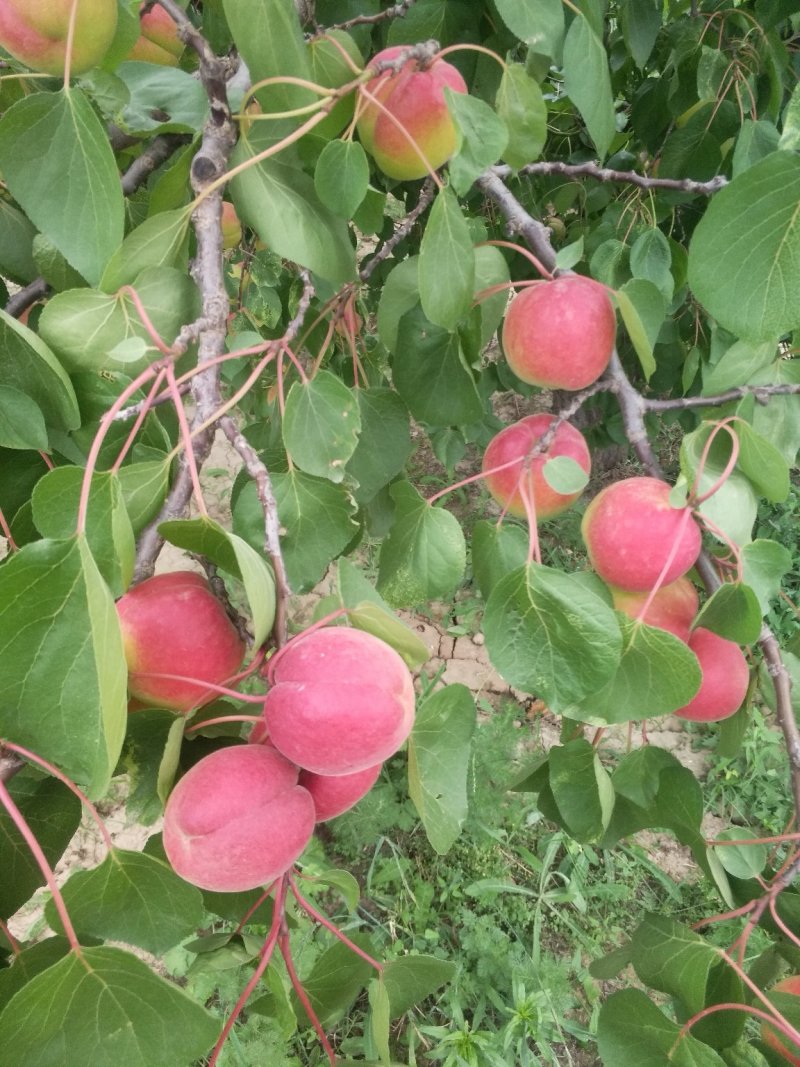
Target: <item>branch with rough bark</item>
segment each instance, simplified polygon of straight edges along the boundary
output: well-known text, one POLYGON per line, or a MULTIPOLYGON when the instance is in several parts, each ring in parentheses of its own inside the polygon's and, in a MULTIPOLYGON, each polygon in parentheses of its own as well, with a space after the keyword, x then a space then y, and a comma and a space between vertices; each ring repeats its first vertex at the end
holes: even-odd
POLYGON ((359 15, 345 21, 331 25, 326 29, 337 29, 346 30, 359 25, 374 25, 384 21, 399 18, 403 18, 417 0, 400 0, 402 1, 375 15, 359 15))
POLYGON ((593 162, 578 164, 569 164, 558 161, 539 161, 522 166, 516 173, 508 165, 502 165, 491 168, 493 174, 504 179, 516 174, 520 176, 550 175, 554 174, 572 178, 589 177, 599 181, 633 185, 644 190, 661 189, 711 196, 728 184, 728 179, 724 176, 720 175, 703 182, 690 179, 677 179, 650 177, 634 171, 622 171, 600 166, 593 162))

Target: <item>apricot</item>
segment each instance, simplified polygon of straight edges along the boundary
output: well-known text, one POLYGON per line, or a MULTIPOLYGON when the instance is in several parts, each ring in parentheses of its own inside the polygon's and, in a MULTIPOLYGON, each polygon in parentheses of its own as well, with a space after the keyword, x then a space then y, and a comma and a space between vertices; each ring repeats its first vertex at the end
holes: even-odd
MULTIPOLYGON (((682 577, 675 581, 659 588, 641 620, 645 624, 666 630, 684 642, 688 641, 692 623, 699 609, 699 597, 696 589, 688 578, 682 577)), ((614 608, 623 612, 633 619, 637 619, 650 594, 646 591, 637 592, 611 587, 614 608)))
POLYGON ((507 362, 516 375, 524 382, 549 389, 579 390, 593 383, 606 369, 614 348, 616 332, 615 311, 605 287, 592 279, 576 274, 569 274, 522 289, 511 301, 502 327, 502 343, 507 362))
POLYGON ((414 720, 415 700, 411 674, 399 654, 378 638, 362 631, 341 627, 330 627, 297 636, 278 654, 271 675, 274 684, 266 695, 263 712, 269 739, 282 754, 303 769, 321 775, 347 775, 373 767, 397 751, 410 733, 414 720))
MULTIPOLYGON (((786 1044, 788 1040, 773 1027, 762 1021, 761 1028, 761 1037, 763 1042, 793 1067, 800 1067, 800 1047, 793 1044, 791 1048, 786 1044)), ((800 996, 800 975, 791 975, 778 982, 769 992, 775 992, 800 996)))
POLYGON ((700 722, 720 721, 733 715, 745 700, 749 682, 749 669, 743 652, 737 644, 699 626, 690 636, 688 646, 696 655, 700 664, 702 675, 700 688, 695 696, 684 708, 678 710, 673 714, 688 720, 700 722))
POLYGON ((352 807, 367 794, 375 783, 383 766, 382 762, 351 774, 334 776, 317 774, 301 769, 299 776, 299 784, 309 791, 314 803, 317 823, 327 821, 343 813, 352 807))
POLYGON ((671 561, 662 580, 666 585, 685 574, 695 563, 701 548, 700 530, 685 508, 674 508, 669 501, 670 485, 653 477, 633 477, 616 482, 603 489, 590 503, 583 518, 581 530, 592 566, 604 581, 625 590, 646 591, 655 586, 670 555, 671 561))
POLYGON ((160 4, 155 4, 149 11, 140 15, 141 33, 127 58, 131 60, 154 63, 165 66, 177 66, 184 49, 184 44, 178 33, 177 24, 160 4))
POLYGON ((203 576, 188 570, 157 575, 144 581, 125 594, 117 603, 125 653, 129 671, 128 685, 130 694, 147 706, 164 708, 184 712, 215 699, 217 694, 202 683, 223 684, 235 674, 241 664, 245 650, 244 642, 203 576), (156 676, 163 674, 180 675, 196 681, 178 681, 156 676))
MULTIPOLYGON (((373 102, 361 91, 358 131, 363 145, 386 175, 401 180, 410 180, 427 176, 429 168, 438 169, 453 155, 457 146, 457 133, 444 96, 445 86, 459 93, 467 93, 466 83, 458 70, 444 60, 436 60, 423 70, 417 60, 409 59, 397 73, 388 70, 367 82, 365 88, 383 107, 373 102)), ((378 53, 370 63, 373 67, 381 61, 395 59, 404 51, 403 46, 389 47, 378 53)))
POLYGON ((525 518, 526 512, 519 482, 524 479, 527 495, 533 499, 537 518, 546 519, 561 513, 579 498, 581 491, 568 494, 559 493, 548 484, 543 472, 544 465, 553 457, 566 456, 576 461, 588 476, 591 469, 590 453, 583 435, 567 422, 562 422, 557 428, 554 439, 544 454, 537 456, 525 463, 525 457, 556 419, 554 415, 536 414, 524 418, 500 431, 490 442, 484 454, 482 468, 487 488, 496 501, 512 515, 525 518), (484 473, 515 459, 514 465, 491 474, 484 473))
MULTIPOLYGON (((72 0, 0 0, 0 46, 21 62, 35 71, 59 77, 64 75, 67 40, 72 0)), ((76 75, 84 73, 102 61, 111 45, 116 30, 118 13, 117 0, 79 0, 76 16, 72 51, 71 72, 76 75)))
POLYGON ((316 820, 312 795, 298 783, 298 769, 269 746, 238 745, 219 749, 197 762, 178 782, 169 797, 164 814, 163 845, 170 863, 178 875, 199 888, 219 892, 241 892, 267 885, 287 871, 303 851, 311 838, 316 820))
POLYGON ((223 239, 223 250, 229 250, 238 246, 242 239, 242 227, 237 213, 233 204, 225 200, 222 204, 221 227, 223 239))

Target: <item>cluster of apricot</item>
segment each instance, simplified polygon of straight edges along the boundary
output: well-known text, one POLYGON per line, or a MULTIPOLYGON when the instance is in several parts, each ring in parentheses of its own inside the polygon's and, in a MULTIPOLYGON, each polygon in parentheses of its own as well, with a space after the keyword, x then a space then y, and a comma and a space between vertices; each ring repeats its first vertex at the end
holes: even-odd
MULTIPOLYGON (((701 533, 688 508, 671 506, 669 485, 653 477, 634 477, 617 482, 603 489, 588 506, 581 527, 592 567, 610 588, 615 608, 646 624, 666 630, 688 644, 700 663, 703 683, 693 700, 675 714, 696 721, 718 721, 735 713, 745 698, 750 673, 740 646, 702 627, 692 628, 699 606, 698 592, 687 577, 701 550, 701 533)), ((511 302, 503 327, 503 345, 507 361, 520 379, 544 388, 579 390, 594 382, 608 366, 615 344, 615 315, 605 287, 579 275, 567 275, 523 289, 511 302)), ((576 502, 581 492, 561 493, 548 484, 545 468, 550 459, 565 456, 577 463, 588 477, 591 469, 590 451, 582 434, 567 422, 557 423, 551 414, 530 415, 500 431, 487 446, 481 467, 488 490, 509 514, 534 521, 554 517, 576 502), (536 446, 549 431, 553 440, 537 454, 536 446)))
MULTIPOLYGON (((270 884, 293 865, 308 844, 316 824, 350 809, 374 785, 384 761, 399 749, 413 728, 415 704, 412 676, 401 657, 380 639, 359 630, 336 626, 300 633, 269 661, 267 673, 270 684, 260 717, 247 742, 220 748, 195 763, 176 784, 164 811, 163 848, 177 874, 202 889, 224 892, 243 891, 270 884)), ((192 572, 175 572, 147 579, 122 597, 117 604, 129 670, 129 690, 140 706, 167 708, 184 714, 215 698, 215 688, 235 680, 246 649, 240 635, 203 577, 192 572)))

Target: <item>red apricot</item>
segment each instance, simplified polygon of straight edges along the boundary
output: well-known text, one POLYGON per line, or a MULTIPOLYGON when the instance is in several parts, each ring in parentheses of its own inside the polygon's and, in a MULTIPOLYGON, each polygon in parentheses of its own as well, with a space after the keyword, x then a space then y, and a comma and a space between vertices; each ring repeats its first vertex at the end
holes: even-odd
POLYGON ((273 684, 264 701, 264 716, 270 740, 282 754, 303 769, 322 775, 347 775, 375 766, 397 751, 407 737, 413 725, 415 701, 411 675, 402 658, 383 641, 363 631, 342 627, 329 627, 296 637, 278 655, 271 673, 273 684))
POLYGON ((290 868, 304 850, 314 831, 315 809, 310 793, 298 783, 298 769, 269 746, 239 745, 216 750, 196 763, 178 782, 168 800, 164 815, 163 844, 169 861, 179 876, 202 889, 220 892, 246 891, 269 884, 290 868))
POLYGON ((522 381, 549 389, 580 390, 593 382, 606 370, 614 348, 616 331, 615 311, 605 287, 592 279, 576 274, 568 274, 523 289, 512 300, 505 318, 502 331, 503 349, 509 366, 522 381))
MULTIPOLYGON (((773 1027, 762 1021, 761 1028, 761 1037, 763 1042, 793 1067, 800 1067, 800 1046, 794 1045, 790 1048, 787 1044, 788 1039, 781 1034, 773 1027)), ((800 996, 800 975, 791 975, 781 980, 772 988, 771 992, 788 994, 800 996)))
POLYGON ((484 454, 482 468, 484 472, 514 460, 514 465, 491 474, 485 474, 485 481, 490 494, 514 516, 527 517, 519 482, 524 479, 527 495, 533 499, 537 518, 546 519, 555 516, 566 509, 580 497, 580 491, 568 494, 559 493, 548 484, 542 469, 549 460, 559 456, 566 456, 576 461, 588 476, 591 468, 590 452, 582 434, 567 422, 562 422, 558 427, 553 440, 545 453, 525 462, 524 458, 555 420, 555 416, 547 414, 536 414, 524 418, 500 431, 490 442, 484 454), (523 474, 523 467, 527 467, 527 473, 523 474))
POLYGON ((603 489, 590 503, 583 518, 581 531, 588 550, 591 565, 604 581, 625 590, 644 591, 654 588, 670 556, 671 561, 662 579, 663 583, 668 584, 687 572, 695 563, 701 547, 700 531, 686 507, 676 508, 669 502, 670 486, 661 480, 649 477, 634 477, 616 482, 603 489))
MULTIPOLYGON (((692 623, 699 609, 699 597, 696 589, 688 578, 682 577, 675 581, 659 588, 641 620, 645 624, 666 630, 684 642, 688 641, 692 623)), ((649 597, 649 591, 632 591, 611 587, 614 607, 636 620, 649 597)))
MULTIPOLYGON (((64 73, 72 0, 0 0, 0 46, 21 62, 36 71, 61 77, 64 73)), ((76 12, 70 72, 77 75, 87 71, 102 61, 112 42, 116 29, 118 13, 117 0, 80 0, 76 12)))
POLYGON ((155 4, 148 12, 140 14, 141 34, 128 55, 127 59, 153 63, 166 66, 177 66, 185 46, 178 33, 177 24, 160 4, 155 4))
MULTIPOLYGON (((467 86, 459 71, 446 61, 436 60, 423 70, 417 60, 409 59, 398 72, 386 71, 367 82, 361 93, 358 129, 362 143, 384 173, 393 178, 408 180, 424 177, 432 169, 442 166, 454 154, 457 144, 457 133, 444 96, 445 86, 458 93, 467 93, 467 86), (375 98, 382 107, 370 100, 366 93, 375 98)), ((403 45, 385 49, 375 56, 369 66, 397 58, 403 51, 403 45)))
POLYGON ((694 698, 684 707, 676 711, 675 715, 688 720, 702 722, 720 721, 731 716, 738 710, 745 698, 749 682, 749 671, 744 654, 737 644, 699 626, 690 636, 688 646, 696 655, 700 664, 702 675, 700 688, 694 698))
POLYGON ((219 600, 214 596, 205 578, 195 572, 179 571, 157 575, 135 586, 117 602, 129 675, 128 683, 130 694, 146 705, 184 712, 213 700, 217 694, 202 683, 223 684, 235 674, 241 663, 245 652, 244 643, 219 600), (158 677, 163 674, 180 675, 197 681, 180 681, 158 677))
POLYGON ((369 792, 379 776, 383 763, 350 774, 333 776, 316 774, 305 770, 300 771, 299 784, 309 791, 314 803, 317 823, 327 821, 343 813, 352 807, 369 792))

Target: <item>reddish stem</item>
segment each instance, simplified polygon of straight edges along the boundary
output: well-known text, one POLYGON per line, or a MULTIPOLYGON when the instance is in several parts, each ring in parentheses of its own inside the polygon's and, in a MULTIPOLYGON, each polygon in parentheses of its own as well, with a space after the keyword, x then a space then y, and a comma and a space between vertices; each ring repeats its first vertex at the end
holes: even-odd
POLYGON ((50 457, 46 452, 39 450, 39 454, 47 467, 51 470, 55 469, 55 465, 50 457))
POLYGON ((529 546, 527 562, 529 564, 533 561, 541 565, 541 550, 538 535, 538 527, 534 495, 527 479, 528 471, 524 466, 518 481, 518 490, 523 502, 529 526, 529 546))
POLYGON ((667 1060, 670 1062, 679 1044, 689 1033, 692 1028, 702 1019, 720 1011, 727 1010, 744 1012, 767 1022, 773 1027, 794 1043, 800 1044, 800 1035, 782 1016, 778 1017, 751 1005, 735 1002, 723 1002, 704 1008, 689 1019, 681 1028, 672 1047, 667 1054, 667 1060))
POLYGON ((299 891, 291 874, 288 878, 290 888, 298 903, 303 910, 318 923, 324 927, 349 948, 373 967, 379 973, 383 972, 384 966, 363 950, 351 940, 333 923, 322 913, 317 910, 299 891))
POLYGON ((145 399, 142 403, 127 438, 122 447, 111 469, 112 474, 116 474, 133 444, 137 434, 152 406, 157 391, 166 374, 163 368, 157 374, 145 399))
POLYGON ((283 928, 278 937, 278 944, 292 985, 328 1057, 331 1067, 336 1067, 336 1059, 334 1051, 327 1038, 320 1022, 312 1006, 309 998, 297 974, 291 953, 289 941, 288 929, 283 928))
POLYGON ((484 300, 497 293, 511 289, 515 290, 522 289, 542 284, 542 279, 529 279, 531 280, 511 281, 501 283, 491 286, 476 293, 473 298, 472 307, 476 306, 484 300))
POLYGON ((19 546, 16 543, 13 537, 8 523, 1 508, 0 511, 0 529, 1 530, 8 543, 9 551, 18 551, 19 546))
POLYGON ((545 279, 552 280, 553 276, 552 272, 547 269, 535 255, 532 251, 522 246, 503 240, 489 240, 489 241, 479 243, 476 247, 481 247, 482 245, 504 247, 521 254, 526 257, 545 279))
POLYGON ((702 452, 697 468, 694 481, 686 504, 691 507, 696 507, 713 495, 729 477, 737 463, 739 452, 739 441, 738 436, 729 424, 731 420, 725 419, 716 424, 709 435, 702 452), (723 472, 711 488, 700 495, 699 490, 699 484, 707 462, 711 447, 716 437, 721 430, 725 430, 730 436, 732 443, 731 455, 723 472))
POLYGON ((242 992, 224 1026, 208 1062, 208 1067, 215 1067, 225 1041, 269 963, 278 939, 284 917, 285 895, 285 879, 281 878, 275 884, 275 902, 272 923, 267 937, 262 948, 259 962, 253 974, 242 992))
POLYGON ((20 955, 22 949, 18 941, 16 940, 7 924, 0 918, 0 932, 2 932, 8 941, 12 951, 15 956, 20 955))
POLYGON ((650 591, 641 609, 636 616, 635 623, 642 622, 654 599, 658 592, 662 588, 667 573, 679 549, 688 522, 692 520, 692 511, 686 506, 681 517, 680 523, 668 555, 657 579, 653 587, 650 591))
MULTIPOLYGON (((242 702, 263 703, 264 695, 252 694, 244 694, 224 686, 213 683, 209 681, 188 676, 158 672, 137 672, 137 677, 146 679, 172 680, 196 684, 203 689, 204 693, 211 692, 221 695, 230 696, 242 702)), ((202 705, 197 703, 190 711, 202 705)))
POLYGON ((777 911, 775 895, 771 894, 769 901, 769 911, 774 921, 787 939, 793 943, 796 947, 800 947, 800 940, 783 921, 780 917, 777 911))
MULTIPOLYGON (((188 727, 184 731, 184 735, 187 736, 192 733, 214 725, 237 722, 242 723, 259 723, 263 721, 261 716, 239 715, 231 715, 227 716, 221 716, 209 719, 203 721, 188 727)), ((263 701, 263 697, 259 698, 263 701)))
POLYGON ((50 893, 72 951, 82 960, 82 950, 53 871, 35 835, 12 798, 4 783, 0 779, 0 801, 31 852, 43 876, 50 893))
MULTIPOLYGON (((192 432, 189 426, 185 411, 175 378, 174 367, 171 363, 166 369, 167 384, 174 403, 180 429, 180 433, 185 447, 185 457, 191 480, 197 507, 203 517, 208 515, 199 478, 199 474, 192 444, 192 432)), ((200 427, 193 432, 200 433, 200 427)))
POLYGON ((117 295, 126 294, 130 296, 131 300, 135 307, 142 324, 156 347, 164 356, 171 356, 174 354, 172 350, 164 341, 152 323, 147 312, 144 307, 135 288, 129 285, 125 285, 119 289, 117 295))
POLYGON ((89 813, 97 826, 109 852, 113 851, 114 845, 106 826, 94 805, 79 787, 55 765, 24 747, 4 739, 3 744, 4 748, 15 752, 26 759, 40 766, 53 776, 59 780, 76 796, 89 813))

